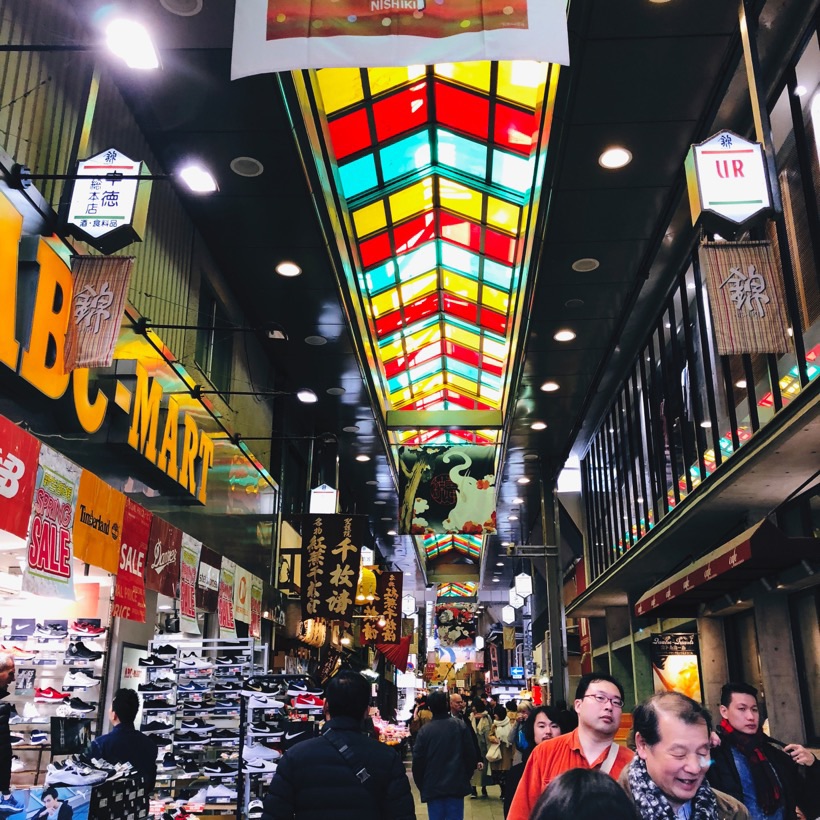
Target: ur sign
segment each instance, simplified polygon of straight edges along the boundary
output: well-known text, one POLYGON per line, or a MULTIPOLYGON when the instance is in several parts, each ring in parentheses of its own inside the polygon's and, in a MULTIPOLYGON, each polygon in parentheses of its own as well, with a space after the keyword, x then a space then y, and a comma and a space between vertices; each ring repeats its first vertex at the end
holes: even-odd
POLYGON ((711 137, 704 142, 692 146, 686 160, 686 173, 693 223, 697 223, 703 212, 707 212, 736 224, 742 224, 771 207, 771 201, 767 178, 764 153, 760 144, 746 140, 730 131, 724 130, 711 137))

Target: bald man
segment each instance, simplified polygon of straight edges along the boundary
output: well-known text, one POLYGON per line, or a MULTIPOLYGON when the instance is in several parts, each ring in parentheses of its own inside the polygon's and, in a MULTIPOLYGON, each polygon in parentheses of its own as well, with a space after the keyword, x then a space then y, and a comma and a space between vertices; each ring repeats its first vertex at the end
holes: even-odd
MULTIPOLYGON (((12 753, 9 723, 12 708, 10 704, 0 702, 0 815, 8 815, 18 813, 25 808, 12 796, 10 787, 11 773, 12 753)), ((15 665, 13 656, 4 652, 0 652, 0 701, 9 694, 9 687, 15 678, 15 665)))

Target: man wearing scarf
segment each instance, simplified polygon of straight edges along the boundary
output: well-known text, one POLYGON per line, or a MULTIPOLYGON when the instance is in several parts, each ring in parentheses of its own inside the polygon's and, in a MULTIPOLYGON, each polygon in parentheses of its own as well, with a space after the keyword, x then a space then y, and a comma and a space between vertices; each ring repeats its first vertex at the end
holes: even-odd
POLYGON ((712 788, 704 779, 710 764, 710 736, 712 728, 711 715, 699 703, 677 692, 664 692, 651 697, 633 710, 633 728, 635 736, 636 756, 618 780, 634 803, 642 820, 749 820, 749 814, 745 807, 735 799, 712 788))
POLYGON ((820 815, 820 766, 813 755, 800 744, 783 745, 764 734, 761 730, 756 688, 744 683, 729 683, 722 688, 720 712, 723 719, 716 730, 722 744, 712 750, 713 765, 708 776, 710 783, 743 801, 749 810, 752 820, 795 820, 798 806, 806 818, 814 818, 820 815))

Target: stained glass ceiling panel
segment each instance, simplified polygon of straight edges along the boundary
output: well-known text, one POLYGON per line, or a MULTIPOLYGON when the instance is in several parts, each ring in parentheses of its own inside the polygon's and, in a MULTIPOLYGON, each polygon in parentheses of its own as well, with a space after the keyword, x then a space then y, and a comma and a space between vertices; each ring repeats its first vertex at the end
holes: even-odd
POLYGON ((446 534, 448 535, 438 535, 422 536, 422 542, 427 558, 431 559, 450 551, 454 551, 475 559, 480 558, 482 543, 482 538, 479 536, 446 534))
POLYGON ((474 582, 464 582, 462 583, 449 583, 439 584, 437 591, 437 598, 471 598, 477 595, 478 584, 474 582))

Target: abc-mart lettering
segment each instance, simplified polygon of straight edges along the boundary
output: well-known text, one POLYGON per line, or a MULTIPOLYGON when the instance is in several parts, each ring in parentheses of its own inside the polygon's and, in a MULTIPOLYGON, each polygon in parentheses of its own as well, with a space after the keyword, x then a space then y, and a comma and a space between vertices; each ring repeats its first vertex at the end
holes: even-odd
POLYGON ((63 370, 66 332, 71 312, 73 281, 70 268, 57 251, 58 241, 41 236, 23 237, 23 216, 5 195, 0 193, 0 353, 0 366, 5 366, 49 399, 58 400, 70 392, 77 420, 82 430, 91 435, 99 431, 109 412, 121 411, 129 417, 127 444, 201 503, 206 504, 208 475, 214 459, 214 444, 209 435, 200 429, 194 418, 182 410, 174 396, 163 397, 163 386, 149 376, 144 366, 136 361, 133 376, 102 387, 92 383, 90 371, 85 367, 66 374, 63 370), (19 265, 22 261, 38 265, 37 286, 30 321, 29 345, 24 348, 16 337, 19 265), (165 406, 165 423, 160 423, 160 411, 165 406))

